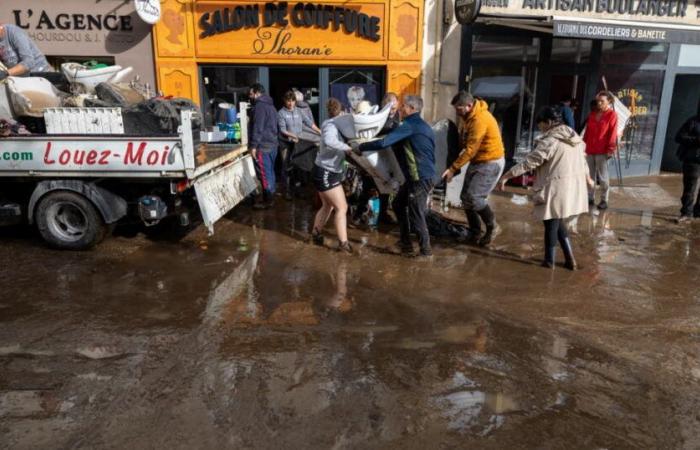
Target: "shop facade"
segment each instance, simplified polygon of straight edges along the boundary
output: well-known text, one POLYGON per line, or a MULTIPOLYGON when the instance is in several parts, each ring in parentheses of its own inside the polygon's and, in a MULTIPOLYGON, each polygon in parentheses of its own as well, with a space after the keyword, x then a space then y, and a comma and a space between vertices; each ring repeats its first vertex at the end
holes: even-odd
POLYGON ((322 106, 329 97, 337 97, 346 104, 364 99, 376 105, 387 90, 402 94, 419 92, 421 79, 423 1, 417 0, 381 0, 305 2, 282 2, 163 0, 161 19, 155 28, 155 51, 158 86, 164 93, 190 98, 200 104, 209 124, 216 120, 216 106, 220 101, 235 102, 245 99, 248 85, 257 82, 262 83, 279 106, 284 92, 293 88, 301 90, 311 107, 317 120, 323 120, 326 112, 322 106))
POLYGON ((676 170, 681 166, 675 161, 673 136, 682 122, 696 112, 700 94, 700 8, 686 0, 484 0, 477 23, 462 26, 459 79, 456 85, 488 100, 501 127, 508 157, 513 160, 530 151, 537 133, 534 117, 539 107, 558 103, 568 98, 574 99, 577 130, 582 129, 596 93, 606 88, 615 94, 633 114, 620 143, 620 170, 625 177, 657 174, 663 170, 676 170))
POLYGON ((109 64, 117 64, 123 67, 133 67, 133 74, 138 75, 143 83, 155 84, 155 72, 151 31, 152 26, 144 22, 135 11, 134 2, 119 0, 25 0, 21 2, 1 2, 0 7, 0 15, 4 23, 14 24, 24 29, 46 56, 50 64, 58 71, 61 63, 94 61, 109 64))

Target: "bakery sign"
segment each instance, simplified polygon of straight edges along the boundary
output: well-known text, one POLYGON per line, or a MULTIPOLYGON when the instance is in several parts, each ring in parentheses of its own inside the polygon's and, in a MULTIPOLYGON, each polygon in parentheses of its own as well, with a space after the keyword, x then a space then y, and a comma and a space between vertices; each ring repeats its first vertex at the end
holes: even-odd
POLYGON ((197 24, 197 48, 199 56, 206 57, 238 56, 256 58, 278 57, 283 58, 301 57, 306 58, 344 58, 371 59, 384 56, 383 34, 384 18, 384 5, 379 3, 330 4, 273 2, 263 3, 235 3, 224 6, 216 2, 196 2, 197 24))
POLYGON ((536 16, 540 17, 547 16, 573 17, 591 19, 607 19, 646 22, 653 22, 673 24, 700 25, 700 1, 696 0, 482 0, 481 13, 490 16, 536 16))

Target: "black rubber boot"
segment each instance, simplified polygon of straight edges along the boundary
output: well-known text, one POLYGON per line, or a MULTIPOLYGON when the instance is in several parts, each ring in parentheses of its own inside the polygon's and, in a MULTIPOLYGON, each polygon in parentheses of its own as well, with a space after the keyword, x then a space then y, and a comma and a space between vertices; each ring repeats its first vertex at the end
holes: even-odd
POLYGON ((486 232, 481 238, 478 243, 481 246, 486 246, 490 244, 498 233, 499 229, 496 223, 494 214, 489 205, 478 211, 478 214, 486 225, 486 232))
POLYGON ((545 247, 544 261, 542 263, 542 267, 549 268, 554 268, 555 266, 555 261, 556 247, 545 247))
POLYGON ((575 270, 578 268, 577 263, 574 257, 573 251, 570 238, 567 237, 559 241, 562 248, 565 258, 565 267, 570 270, 575 270))
POLYGON ((465 213, 468 223, 469 235, 466 241, 476 243, 481 236, 481 220, 478 213, 471 209, 465 209, 465 213))

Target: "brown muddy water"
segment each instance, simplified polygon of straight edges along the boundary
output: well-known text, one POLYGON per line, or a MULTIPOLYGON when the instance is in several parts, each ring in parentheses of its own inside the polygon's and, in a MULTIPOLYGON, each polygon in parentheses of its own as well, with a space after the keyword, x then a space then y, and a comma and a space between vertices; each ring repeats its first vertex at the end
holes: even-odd
POLYGON ((580 217, 574 239, 581 271, 540 269, 542 227, 530 219, 530 209, 511 193, 493 200, 504 232, 488 250, 436 241, 434 261, 421 263, 392 254, 395 231, 350 230, 358 255, 345 256, 305 242, 313 211, 306 202, 281 203, 278 211, 254 212, 242 206, 218 224, 212 238, 199 229, 180 243, 151 242, 143 238, 114 237, 90 253, 47 251, 33 234, 15 229, 0 231, 0 447, 16 449, 93 448, 493 448, 571 449, 700 448, 698 385, 700 378, 700 290, 700 223, 673 225, 677 177, 614 193, 611 210, 580 217))

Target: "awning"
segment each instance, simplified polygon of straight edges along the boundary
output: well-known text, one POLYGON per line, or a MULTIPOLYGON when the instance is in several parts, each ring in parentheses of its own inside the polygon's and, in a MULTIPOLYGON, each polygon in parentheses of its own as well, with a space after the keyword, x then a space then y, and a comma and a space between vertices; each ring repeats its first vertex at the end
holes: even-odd
POLYGON ((556 37, 611 40, 620 40, 645 42, 700 44, 700 27, 691 25, 671 24, 637 21, 627 21, 569 16, 542 16, 518 17, 481 15, 477 21, 489 25, 498 25, 550 34, 556 37))

